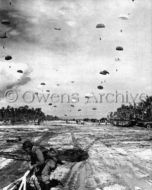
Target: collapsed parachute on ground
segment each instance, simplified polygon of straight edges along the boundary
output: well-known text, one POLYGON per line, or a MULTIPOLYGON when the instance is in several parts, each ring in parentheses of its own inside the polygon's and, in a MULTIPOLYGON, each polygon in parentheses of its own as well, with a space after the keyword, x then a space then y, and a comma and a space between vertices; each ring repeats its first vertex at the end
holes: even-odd
POLYGON ((103 86, 99 85, 97 88, 100 90, 104 89, 103 88, 103 86))
POLYGON ((109 74, 110 73, 106 70, 102 70, 104 71, 100 71, 100 74, 105 75, 109 74))
POLYGON ((46 85, 43 81, 41 84, 42 85, 46 85))
POLYGON ((5 60, 11 60, 12 58, 12 56, 8 55, 6 57, 5 55, 5 60))
POLYGON ((119 46, 117 46, 116 49, 118 51, 123 51, 123 47, 119 46))
POLYGON ((1 24, 6 25, 10 25, 10 21, 6 19, 5 19, 1 21, 1 24))
POLYGON ((21 70, 17 70, 18 73, 23 73, 23 71, 21 70))
POLYGON ((96 27, 97 28, 105 28, 105 25, 100 23, 101 24, 97 24, 96 27))

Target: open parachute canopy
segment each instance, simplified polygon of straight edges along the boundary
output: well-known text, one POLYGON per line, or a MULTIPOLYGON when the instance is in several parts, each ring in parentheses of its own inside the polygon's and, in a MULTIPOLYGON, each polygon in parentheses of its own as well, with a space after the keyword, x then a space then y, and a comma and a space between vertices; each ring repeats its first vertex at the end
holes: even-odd
POLYGON ((23 71, 21 70, 17 70, 18 73, 23 73, 23 71))
POLYGON ((97 108, 92 108, 92 110, 97 110, 97 108))
POLYGON ((12 56, 8 55, 6 57, 5 55, 5 60, 11 60, 12 58, 12 56))
POLYGON ((96 28, 105 28, 105 25, 101 23, 99 24, 98 25, 97 23, 96 28))
POLYGON ((88 99, 94 96, 93 95, 92 93, 89 93, 85 95, 85 98, 88 99))
POLYGON ((104 71, 100 71, 100 74, 105 75, 109 74, 110 73, 106 70, 102 70, 104 71))
POLYGON ((123 47, 121 46, 117 46, 116 49, 118 51, 123 51, 123 47))
POLYGON ((104 89, 103 88, 103 86, 100 85, 96 87, 99 89, 100 90, 104 89))
POLYGON ((128 20, 128 16, 127 15, 123 15, 118 17, 123 20, 128 20))
POLYGON ((42 86, 45 85, 46 85, 43 81, 41 84, 42 86))
POLYGON ((54 30, 56 30, 60 31, 62 29, 58 27, 55 27, 54 30))

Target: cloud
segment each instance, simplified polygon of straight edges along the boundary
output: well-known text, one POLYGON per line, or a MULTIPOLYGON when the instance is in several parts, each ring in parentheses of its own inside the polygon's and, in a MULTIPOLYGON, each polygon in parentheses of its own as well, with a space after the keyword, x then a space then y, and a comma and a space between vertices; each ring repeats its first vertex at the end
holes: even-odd
POLYGON ((8 63, 6 62, 1 62, 0 73, 1 78, 0 85, 0 90, 3 94, 9 89, 16 88, 25 85, 31 81, 31 79, 30 75, 32 71, 30 67, 26 64, 20 63, 17 64, 17 63, 11 65, 11 68, 10 68, 8 63), (22 68, 23 72, 23 74, 19 73, 17 73, 17 69, 20 68, 22 68))
POLYGON ((15 82, 7 85, 5 90, 11 89, 12 88, 21 86, 25 85, 31 81, 31 77, 28 76, 28 74, 24 74, 22 77, 15 82))
POLYGON ((86 19, 91 21, 91 16, 96 12, 92 8, 94 5, 93 1, 88 1, 84 0, 83 2, 79 0, 77 2, 73 1, 52 1, 44 0, 46 1, 36 0, 32 1, 28 0, 26 1, 16 1, 13 6, 14 8, 11 10, 4 10, 0 12, 2 17, 9 18, 12 24, 10 26, 13 31, 9 33, 11 37, 9 40, 20 43, 24 42, 28 42, 29 44, 33 44, 38 45, 43 48, 47 48, 53 52, 59 52, 68 53, 79 50, 83 47, 85 50, 85 43, 88 43, 88 41, 89 31, 86 26, 87 22, 86 19), (53 29, 60 26, 61 30, 59 32, 53 29), (87 6, 84 5, 87 3, 87 6))

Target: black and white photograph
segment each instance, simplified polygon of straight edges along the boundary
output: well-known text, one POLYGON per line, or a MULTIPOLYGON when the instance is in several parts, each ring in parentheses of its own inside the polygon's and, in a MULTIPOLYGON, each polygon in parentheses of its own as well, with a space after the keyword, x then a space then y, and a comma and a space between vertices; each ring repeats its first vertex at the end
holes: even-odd
POLYGON ((0 0, 0 190, 152 190, 152 0, 0 0))

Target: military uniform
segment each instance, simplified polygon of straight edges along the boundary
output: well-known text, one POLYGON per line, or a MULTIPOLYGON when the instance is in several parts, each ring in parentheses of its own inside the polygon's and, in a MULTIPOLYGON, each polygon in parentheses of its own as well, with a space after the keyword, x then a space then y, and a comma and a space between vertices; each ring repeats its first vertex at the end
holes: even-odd
POLYGON ((34 166, 35 170, 35 174, 38 179, 38 180, 41 184, 42 185, 46 187, 43 189, 47 190, 47 187, 45 186, 49 186, 50 182, 50 173, 56 169, 57 165, 57 159, 54 157, 49 156, 49 150, 48 150, 43 147, 33 146, 30 155, 31 161, 31 165, 34 166))

